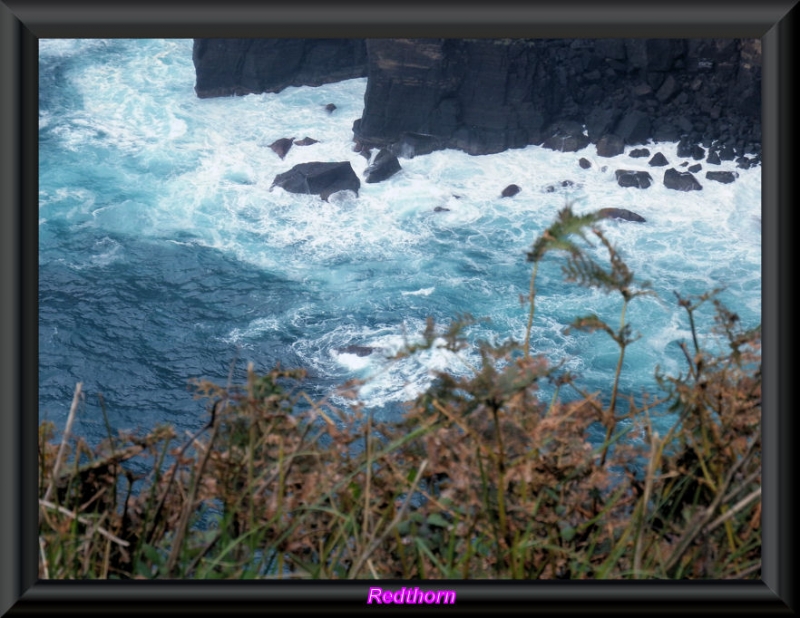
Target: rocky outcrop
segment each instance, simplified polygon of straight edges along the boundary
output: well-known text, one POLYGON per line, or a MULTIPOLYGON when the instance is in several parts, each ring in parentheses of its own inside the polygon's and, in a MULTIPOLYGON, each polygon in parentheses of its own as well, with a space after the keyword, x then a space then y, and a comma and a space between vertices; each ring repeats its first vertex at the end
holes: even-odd
POLYGON ((761 146, 761 40, 753 39, 380 39, 365 40, 337 39, 195 39, 193 58, 197 75, 196 93, 202 97, 277 91, 290 85, 316 85, 364 75, 368 77, 363 113, 352 126, 358 149, 385 148, 398 157, 409 157, 453 147, 478 156, 534 144, 562 151, 574 151, 612 135, 626 146, 662 141, 684 141, 688 155, 698 161, 707 153, 722 160, 745 159, 745 165, 757 161, 761 146))
POLYGON ((685 136, 692 145, 703 144, 716 150, 731 147, 738 155, 760 151, 761 40, 716 39, 378 39, 366 41, 369 65, 364 112, 353 128, 357 141, 376 148, 402 144, 409 134, 424 135, 432 148, 458 148, 472 154, 486 154, 537 143, 565 151, 581 146, 576 135, 558 126, 570 121, 584 126, 587 142, 596 143, 606 135, 614 134, 628 146, 653 141, 676 141, 685 136))
POLYGON ((316 86, 367 75, 366 43, 362 39, 279 39, 275 38, 253 39, 244 38, 236 39, 205 38, 193 40, 193 59, 196 76, 195 90, 198 97, 203 98, 280 91, 287 87, 306 85, 316 86))
POLYGON ((347 190, 353 191, 357 196, 360 188, 360 181, 348 161, 342 162, 312 162, 298 164, 286 172, 276 175, 272 186, 278 186, 289 192, 295 193, 320 195, 323 200, 327 200, 329 196, 338 191, 347 190))

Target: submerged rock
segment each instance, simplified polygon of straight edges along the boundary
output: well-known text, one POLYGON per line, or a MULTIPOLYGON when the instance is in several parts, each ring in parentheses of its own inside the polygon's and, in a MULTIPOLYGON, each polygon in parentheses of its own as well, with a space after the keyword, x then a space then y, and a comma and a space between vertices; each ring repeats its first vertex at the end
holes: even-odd
POLYGON ((567 188, 575 186, 575 183, 571 180, 566 179, 556 184, 547 185, 543 187, 543 191, 547 193, 552 193, 557 191, 561 188, 567 188))
POLYGON ((610 218, 619 219, 636 222, 646 222, 646 219, 636 213, 626 209, 618 208, 603 208, 598 211, 598 216, 601 218, 610 218))
POLYGON ((352 354, 361 357, 365 357, 370 355, 379 349, 374 347, 369 346, 353 345, 349 345, 342 348, 337 348, 337 352, 341 353, 352 354))

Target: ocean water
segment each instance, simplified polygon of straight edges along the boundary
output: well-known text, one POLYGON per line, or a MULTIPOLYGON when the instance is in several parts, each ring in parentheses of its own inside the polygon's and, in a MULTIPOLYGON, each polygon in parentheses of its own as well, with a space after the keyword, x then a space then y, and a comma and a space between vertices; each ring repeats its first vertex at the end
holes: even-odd
MULTIPOLYGON (((52 40, 39 41, 39 415, 63 428, 77 381, 85 392, 75 430, 93 441, 106 436, 104 410, 113 429, 143 430, 167 421, 183 431, 195 431, 207 420, 205 402, 194 399, 188 382, 194 378, 241 380, 249 361, 261 372, 277 364, 308 369, 307 392, 347 408, 335 388, 350 378, 367 379, 359 397, 378 419, 399 418, 403 403, 427 387, 435 370, 464 373, 477 356, 473 346, 456 355, 436 349, 396 363, 387 359, 407 342, 417 340, 429 315, 444 326, 463 313, 486 319, 467 330, 470 341, 524 339, 528 311, 519 296, 527 294, 531 268, 524 253, 568 201, 578 214, 605 207, 629 208, 647 218, 645 225, 607 220, 601 226, 640 281, 649 281, 656 295, 635 299, 626 316, 640 339, 627 350, 622 389, 637 394, 656 392, 655 367, 676 375, 686 367, 678 342, 690 340, 689 324, 673 293, 698 294, 724 286, 720 298, 750 327, 761 320, 761 169, 740 170, 730 161, 696 173, 704 190, 686 193, 666 189, 660 182, 665 168, 648 168, 648 158, 598 158, 592 146, 578 153, 559 153, 533 146, 481 157, 450 150, 401 160, 402 171, 384 183, 362 184, 359 196, 343 191, 325 201, 271 187, 275 175, 305 161, 349 161, 360 177, 369 161, 352 150, 352 123, 361 116, 366 78, 317 87, 289 88, 280 93, 198 100, 195 94, 191 40, 52 40), (646 190, 618 187, 614 169, 649 170, 656 182, 646 190), (268 146, 278 138, 309 136, 319 143, 292 147, 283 161, 268 146), (728 185, 705 180, 707 170, 736 170, 740 178, 728 185), (377 348, 369 357, 340 352, 350 344, 377 348), (501 189, 514 182, 523 189, 513 198, 500 198, 501 189), (594 163, 587 171, 578 166, 580 156, 594 163)), ((617 360, 617 347, 606 335, 567 334, 564 329, 574 317, 591 313, 618 325, 621 299, 563 282, 558 258, 550 255, 539 271, 532 349, 566 365, 589 391, 607 391, 617 360)), ((701 342, 713 349, 711 306, 697 316, 701 342)), ((677 167, 676 143, 647 144, 677 167)))

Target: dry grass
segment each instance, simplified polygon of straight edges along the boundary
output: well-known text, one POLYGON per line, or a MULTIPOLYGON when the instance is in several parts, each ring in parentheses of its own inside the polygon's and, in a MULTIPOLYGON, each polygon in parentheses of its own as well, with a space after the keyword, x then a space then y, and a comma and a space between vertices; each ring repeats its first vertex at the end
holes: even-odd
MULTIPOLYGON (((627 305, 649 290, 639 286, 592 216, 575 217, 567 207, 527 254, 533 265, 525 343, 480 347, 481 361, 470 376, 458 378, 442 372, 428 390, 411 402, 402 422, 377 424, 357 405, 346 413, 324 401, 313 401, 301 391, 303 372, 278 369, 258 376, 250 365, 246 384, 224 386, 198 380, 197 395, 208 400, 209 421, 197 434, 180 439, 170 427, 159 427, 143 437, 121 434, 93 449, 67 432, 57 445, 52 424, 40 425, 39 569, 41 578, 449 578, 599 579, 684 578, 760 578, 761 383, 760 330, 743 331, 736 316, 709 295, 696 299, 679 298, 694 338, 684 346, 686 373, 679 376, 658 376, 663 392, 659 401, 638 400, 619 391, 625 349, 635 341, 625 317, 627 305), (620 321, 616 329, 594 316, 579 317, 570 327, 611 337, 619 346, 619 360, 606 403, 529 351, 538 264, 553 254, 566 257, 564 272, 570 281, 620 294, 620 321), (699 347, 694 316, 712 305, 724 354, 711 354, 699 347), (582 242, 596 239, 608 251, 608 270, 587 257, 582 242), (652 419, 666 408, 679 419, 664 437, 653 429, 652 419), (557 384, 556 396, 543 402, 538 388, 544 379, 557 384), (599 445, 589 441, 590 428, 601 426, 606 439, 599 445), (133 474, 128 463, 136 458, 148 466, 149 474, 133 474)), ((431 320, 421 345, 407 347, 401 357, 442 341, 453 350, 462 346, 468 316, 442 333, 431 320)))

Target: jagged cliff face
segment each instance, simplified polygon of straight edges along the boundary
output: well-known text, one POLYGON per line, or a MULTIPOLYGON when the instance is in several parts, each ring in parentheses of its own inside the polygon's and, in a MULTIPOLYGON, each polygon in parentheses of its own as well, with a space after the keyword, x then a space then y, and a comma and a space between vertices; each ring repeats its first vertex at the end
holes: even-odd
POLYGON ((273 91, 292 85, 316 85, 363 75, 368 77, 363 115, 354 125, 354 140, 364 147, 386 147, 404 157, 444 148, 457 148, 473 154, 487 154, 531 144, 572 144, 573 149, 608 136, 628 144, 685 139, 692 142, 731 148, 738 154, 761 152, 761 48, 759 40, 713 39, 383 39, 366 40, 242 39, 197 39, 194 50, 198 97, 273 91))
POLYGON ((760 144, 761 51, 759 40, 608 39, 590 40, 430 40, 386 39, 368 40, 369 78, 362 119, 354 127, 356 138, 367 146, 390 146, 405 154, 452 146, 476 155, 543 142, 554 135, 568 135, 584 125, 592 143, 609 134, 620 136, 626 144, 643 143, 649 139, 675 142, 685 135, 692 142, 728 144, 741 151, 757 151, 760 144))
POLYGON ((196 74, 195 92, 201 98, 281 91, 286 87, 307 85, 316 86, 367 75, 366 47, 364 40, 350 39, 194 39, 193 58, 196 74))

